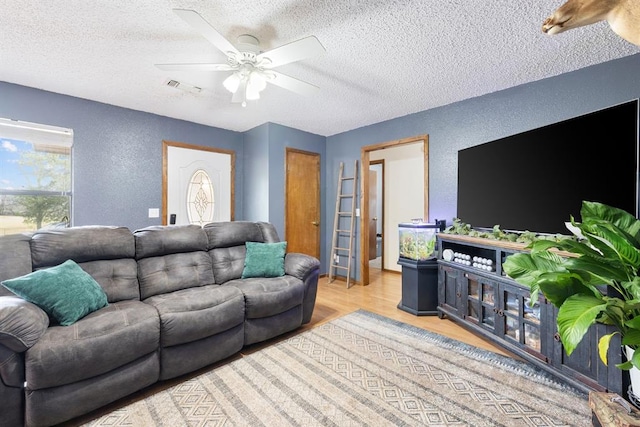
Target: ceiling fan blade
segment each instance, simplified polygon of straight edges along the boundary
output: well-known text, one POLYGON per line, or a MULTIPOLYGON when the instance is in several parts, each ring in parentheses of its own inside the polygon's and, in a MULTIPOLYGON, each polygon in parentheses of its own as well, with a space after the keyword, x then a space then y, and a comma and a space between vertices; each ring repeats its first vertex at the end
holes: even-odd
POLYGON ((316 93, 319 89, 319 87, 281 73, 276 71, 270 70, 268 74, 272 74, 271 78, 267 79, 267 82, 299 94, 308 96, 316 93))
POLYGON ((271 68, 319 55, 325 52, 325 49, 315 36, 308 36, 308 37, 295 41, 262 53, 256 57, 258 61, 265 59, 268 59, 269 63, 264 65, 265 68, 271 68))
POLYGON ((199 14, 193 10, 185 9, 173 9, 174 13, 175 13, 186 22, 198 31, 216 47, 227 55, 229 52, 238 53, 238 50, 223 36, 217 31, 199 14))
POLYGON ((197 63, 177 63, 175 64, 155 64, 156 67, 162 70, 171 71, 230 71, 236 69, 228 64, 219 64, 197 63))

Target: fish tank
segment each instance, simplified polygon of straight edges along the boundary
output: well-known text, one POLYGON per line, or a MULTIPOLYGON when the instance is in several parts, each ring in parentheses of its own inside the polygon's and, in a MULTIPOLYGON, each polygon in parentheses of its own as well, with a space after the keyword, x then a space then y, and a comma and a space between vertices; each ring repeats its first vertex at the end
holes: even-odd
POLYGON ((444 220, 440 221, 436 220, 435 223, 427 223, 419 219, 415 219, 408 222, 398 224, 399 236, 399 257, 418 261, 422 261, 435 257, 434 253, 436 248, 436 236, 438 232, 443 231, 446 225, 444 220))

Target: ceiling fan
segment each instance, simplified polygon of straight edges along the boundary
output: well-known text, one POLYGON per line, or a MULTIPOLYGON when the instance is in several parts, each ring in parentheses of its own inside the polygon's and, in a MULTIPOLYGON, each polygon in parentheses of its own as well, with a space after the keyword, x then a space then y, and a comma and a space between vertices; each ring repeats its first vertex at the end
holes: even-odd
POLYGON ((172 9, 177 15, 199 32, 217 48, 227 55, 227 62, 218 64, 206 63, 155 64, 159 69, 171 71, 232 71, 233 73, 224 80, 223 85, 226 89, 233 93, 232 102, 246 106, 247 100, 256 100, 260 98, 260 92, 265 89, 267 82, 302 95, 309 95, 314 93, 320 88, 272 69, 276 67, 322 54, 326 51, 315 36, 309 36, 304 38, 264 52, 260 51, 259 41, 256 37, 244 34, 237 38, 237 48, 216 30, 199 14, 193 10, 185 9, 172 9))

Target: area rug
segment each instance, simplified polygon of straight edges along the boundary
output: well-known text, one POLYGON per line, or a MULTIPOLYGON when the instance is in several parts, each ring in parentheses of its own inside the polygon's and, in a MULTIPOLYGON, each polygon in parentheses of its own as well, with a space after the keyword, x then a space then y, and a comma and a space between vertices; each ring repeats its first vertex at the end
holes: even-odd
POLYGON ((564 384, 543 371, 529 364, 464 344, 451 339, 362 310, 326 323, 206 372, 89 422, 87 426, 375 426, 588 426, 591 422, 588 396, 564 384))

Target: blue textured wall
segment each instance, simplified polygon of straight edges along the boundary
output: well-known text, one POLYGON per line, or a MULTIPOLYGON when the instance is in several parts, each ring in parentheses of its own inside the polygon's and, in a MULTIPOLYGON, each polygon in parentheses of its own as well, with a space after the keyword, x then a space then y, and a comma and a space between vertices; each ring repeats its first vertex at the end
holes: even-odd
MULTIPOLYGON (((457 151, 462 149, 601 109, 640 97, 640 54, 631 56, 487 95, 364 127, 327 138, 327 171, 330 180, 337 176, 339 162, 344 161, 347 166, 360 157, 360 147, 423 134, 429 134, 429 219, 446 219, 449 224, 456 215, 457 187, 457 151)), ((329 185, 326 200, 335 200, 336 190, 329 185)), ((328 218, 333 212, 333 204, 329 204, 323 217, 328 218)), ((331 243, 331 229, 324 238, 327 245, 331 243)), ((356 260, 360 257, 359 239, 356 239, 357 247, 356 260)), ((359 263, 356 263, 358 277, 360 277, 359 263)), ((605 150, 609 141, 602 141, 605 150)))
MULTIPOLYGON (((148 218, 148 208, 161 208, 162 194, 162 139, 204 146, 235 150, 237 159, 243 159, 243 142, 241 133, 196 124, 188 122, 11 84, 0 82, 0 117, 8 118, 74 129, 73 168, 74 173, 72 221, 74 225, 86 225, 93 224, 126 226, 133 230, 147 226, 160 224, 161 218, 148 218)), ((236 195, 243 194, 243 162, 236 160, 236 195)), ((243 218, 242 198, 236 196, 235 218, 243 218)))
POLYGON ((269 164, 269 124, 264 124, 244 133, 244 155, 243 159, 245 175, 244 176, 244 193, 240 195, 237 192, 236 197, 242 197, 244 206, 244 219, 252 221, 269 221, 269 209, 270 205, 269 188, 270 179, 269 175, 272 165, 269 164))
POLYGON ((281 239, 285 239, 285 225, 284 221, 285 211, 285 156, 287 147, 318 153, 321 157, 321 193, 322 211, 324 211, 324 171, 322 160, 325 155, 326 138, 321 136, 273 123, 266 123, 244 133, 244 174, 245 190, 243 197, 244 203, 245 219, 255 221, 268 221, 274 224, 281 239))
MULTIPOLYGON (((326 141, 325 137, 276 124, 269 123, 269 160, 270 166, 269 197, 270 201, 269 208, 269 218, 276 228, 282 240, 286 239, 285 232, 285 165, 286 147, 289 147, 320 154, 321 186, 320 190, 321 206, 321 213, 325 211, 326 190, 325 185, 326 181, 324 164, 326 141)), ((326 234, 327 221, 329 217, 321 215, 321 238, 326 234)), ((325 265, 326 253, 326 244, 321 244, 321 265, 325 265)))
MULTIPOLYGON (((458 150, 594 111, 640 97, 640 54, 639 54, 540 81, 368 126, 326 138, 276 124, 265 124, 243 134, 10 84, 0 82, 0 116, 71 128, 75 131, 74 160, 74 225, 97 224, 125 225, 133 229, 161 223, 159 219, 147 219, 148 208, 161 206, 161 143, 163 139, 236 150, 236 219, 262 219, 266 213, 284 239, 284 159, 286 146, 321 153, 322 171, 322 271, 327 270, 325 261, 331 242, 332 221, 336 194, 336 181, 340 161, 345 162, 346 175, 352 175, 354 160, 359 160, 362 146, 423 134, 430 134, 429 194, 430 218, 451 220, 456 214, 457 158, 458 150), (268 207, 261 206, 265 185, 269 188, 268 207), (267 174, 254 169, 266 164, 267 174), (245 216, 244 203, 249 205, 245 216)), ((355 255, 359 258, 359 246, 355 255)))

